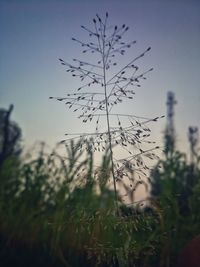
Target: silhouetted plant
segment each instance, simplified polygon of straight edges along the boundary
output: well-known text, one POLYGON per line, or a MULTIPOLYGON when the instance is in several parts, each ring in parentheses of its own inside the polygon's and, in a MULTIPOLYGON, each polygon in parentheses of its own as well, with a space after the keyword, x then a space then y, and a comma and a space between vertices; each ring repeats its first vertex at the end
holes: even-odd
POLYGON ((93 170, 93 152, 88 150, 84 161, 80 161, 82 152, 78 149, 79 145, 72 142, 67 148, 67 155, 60 157, 55 150, 50 154, 45 153, 44 145, 42 145, 39 153, 26 160, 26 163, 22 162, 17 173, 17 178, 13 183, 17 186, 16 194, 10 196, 9 200, 0 192, 0 217, 5 219, 0 221, 0 249, 6 244, 14 244, 6 246, 5 253, 0 254, 0 261, 4 260, 6 255, 11 255, 7 262, 12 266, 12 262, 21 262, 19 265, 27 265, 31 267, 33 255, 41 257, 41 262, 36 262, 36 266, 41 266, 46 257, 47 262, 58 261, 61 266, 85 266, 94 266, 94 262, 97 266, 117 266, 120 261, 131 265, 133 261, 142 262, 144 258, 139 255, 150 255, 154 249, 152 245, 152 237, 151 227, 157 224, 151 217, 147 216, 143 213, 132 213, 127 216, 116 216, 115 211, 114 191, 112 191, 106 186, 106 182, 110 177, 111 168, 109 152, 104 155, 102 163, 98 170, 99 179, 93 179, 96 174, 93 170), (20 258, 20 261, 16 257, 17 253, 20 253, 20 248, 24 251, 26 255, 20 258), (96 189, 98 186, 100 190, 100 195, 96 189))
POLYGON ((150 51, 151 47, 149 47, 122 67, 118 65, 116 57, 125 55, 127 50, 134 46, 137 41, 124 42, 123 38, 129 27, 124 24, 121 27, 108 25, 108 13, 106 13, 105 19, 100 18, 98 14, 93 20, 94 27, 91 29, 81 25, 81 28, 89 34, 89 41, 86 43, 76 38, 71 38, 83 48, 82 53, 93 55, 94 62, 88 61, 88 55, 86 60, 73 58, 73 63, 69 63, 63 59, 59 59, 61 64, 67 68, 66 71, 70 73, 73 77, 79 78, 82 84, 74 93, 68 93, 66 97, 49 97, 64 102, 74 112, 80 112, 79 118, 85 123, 95 121, 97 131, 90 133, 65 134, 70 137, 62 141, 64 143, 76 138, 81 138, 80 149, 88 149, 87 142, 90 142, 89 149, 95 151, 105 151, 109 146, 111 161, 111 168, 114 186, 116 205, 117 203, 117 196, 116 181, 126 176, 130 179, 128 173, 128 169, 133 171, 141 176, 147 176, 146 172, 148 168, 141 156, 143 155, 152 160, 156 156, 151 150, 159 148, 154 146, 148 149, 142 148, 142 143, 152 144, 153 142, 147 139, 150 135, 150 130, 147 124, 151 121, 157 121, 159 117, 151 119, 128 114, 124 114, 112 112, 113 108, 126 100, 132 100, 135 94, 135 89, 141 86, 140 83, 153 68, 143 72, 139 72, 139 68, 136 62, 150 51), (120 158, 113 150, 119 146, 122 148, 125 156, 120 158), (105 131, 100 131, 100 123, 108 125, 105 131), (116 124, 111 126, 111 118, 114 123, 116 124))
POLYGON ((155 200, 160 208, 162 214, 163 222, 160 231, 160 259, 156 266, 178 266, 176 261, 178 252, 185 242, 199 232, 199 203, 200 205, 198 194, 199 190, 200 176, 198 164, 198 160, 193 160, 198 158, 197 149, 198 131, 196 127, 189 127, 189 140, 191 148, 191 161, 188 165, 186 155, 174 150, 174 137, 173 114, 174 94, 170 93, 168 100, 169 107, 168 108, 168 121, 166 134, 165 138, 169 137, 170 143, 165 143, 169 145, 164 152, 165 152, 166 160, 160 160, 152 172, 151 187, 151 195, 155 200), (168 136, 167 133, 171 133, 168 136))
POLYGON ((10 118, 14 106, 12 105, 11 104, 8 110, 0 109, 0 167, 6 159, 12 156, 19 156, 19 155, 21 151, 21 143, 20 145, 21 139, 21 130, 16 123, 11 121, 10 118))
POLYGON ((0 109, 0 203, 2 198, 6 200, 2 205, 11 201, 11 197, 17 193, 18 187, 18 168, 21 161, 20 157, 21 151, 21 130, 17 123, 10 119, 13 108, 11 104, 8 110, 0 109))
POLYGON ((199 160, 196 158, 198 158, 197 149, 199 138, 198 127, 190 126, 188 129, 188 137, 190 145, 190 160, 192 164, 193 164, 195 160, 199 160))
POLYGON ((177 253, 186 241, 199 233, 199 215, 200 217, 199 208, 200 203, 199 194, 200 174, 198 165, 189 164, 187 162, 185 154, 176 151, 166 160, 159 161, 151 175, 151 195, 157 203, 162 215, 163 221, 159 234, 161 243, 160 244, 160 262, 157 266, 166 266, 167 260, 170 266, 177 266, 176 263, 177 253))
MULTIPOLYGON (((66 156, 61 156, 55 151, 49 155, 45 153, 44 144, 42 144, 39 154, 34 153, 31 158, 22 158, 21 163, 15 169, 15 179, 9 180, 9 197, 4 191, 3 181, 10 177, 10 170, 11 165, 3 164, 1 172, 0 203, 0 225, 0 258, 1 266, 43 266, 47 264, 51 266, 72 266, 76 267, 95 266, 103 267, 110 266, 148 266, 159 267, 168 265, 176 267, 176 258, 178 251, 188 239, 199 232, 200 208, 200 171, 199 166, 195 161, 193 169, 187 163, 185 155, 178 152, 173 153, 172 157, 159 162, 162 168, 156 167, 157 178, 160 183, 160 191, 150 199, 152 206, 142 209, 139 201, 134 206, 120 204, 119 210, 121 216, 116 216, 114 193, 107 185, 111 172, 110 150, 108 145, 104 154, 101 166, 94 170, 94 156, 90 142, 87 142, 85 157, 83 161, 84 150, 80 151, 82 140, 76 143, 71 140, 66 148, 67 152, 66 156)), ((138 181, 132 184, 133 189, 137 187, 138 181)), ((134 172, 126 166, 130 175, 134 172)))

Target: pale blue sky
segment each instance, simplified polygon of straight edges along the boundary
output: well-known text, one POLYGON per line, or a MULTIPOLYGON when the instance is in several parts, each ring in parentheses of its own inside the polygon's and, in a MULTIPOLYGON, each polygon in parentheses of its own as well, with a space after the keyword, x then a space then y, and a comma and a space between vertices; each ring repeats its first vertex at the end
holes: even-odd
MULTIPOLYGON (((82 56, 78 45, 71 41, 71 37, 78 37, 86 40, 86 36, 79 26, 83 24, 87 26, 92 25, 92 20, 96 13, 104 16, 108 10, 110 23, 119 25, 126 23, 130 28, 126 36, 127 40, 137 40, 137 44, 128 52, 131 59, 150 45, 153 49, 141 60, 139 65, 145 69, 153 67, 154 71, 148 75, 148 79, 136 93, 136 97, 132 104, 127 105, 127 113, 151 117, 162 115, 166 113, 166 95, 169 90, 174 92, 178 101, 175 120, 179 146, 185 146, 187 135, 187 129, 188 125, 200 126, 200 5, 200 1, 168 0, 155 0, 91 1, 71 0, 44 1, 0 0, 0 31, 1 35, 0 48, 0 107, 6 108, 12 103, 15 107, 13 117, 22 128, 25 144, 29 146, 37 140, 44 141, 51 146, 63 139, 65 132, 78 131, 82 128, 81 123, 62 103, 49 100, 50 95, 65 96, 67 92, 77 88, 77 83, 66 73, 64 68, 59 64, 58 57, 70 61, 72 58, 82 56)), ((162 122, 152 125, 154 139, 161 139, 165 123, 165 118, 162 122)))

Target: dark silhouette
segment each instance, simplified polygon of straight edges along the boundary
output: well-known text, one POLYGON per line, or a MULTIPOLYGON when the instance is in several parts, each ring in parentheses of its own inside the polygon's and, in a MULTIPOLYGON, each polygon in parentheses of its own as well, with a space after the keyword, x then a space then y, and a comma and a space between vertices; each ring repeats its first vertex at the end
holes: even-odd
POLYGON ((21 151, 21 147, 20 143, 21 139, 21 130, 15 122, 10 122, 10 117, 14 107, 15 106, 11 105, 10 106, 8 110, 2 109, 0 109, 0 169, 3 164, 5 160, 11 156, 17 156, 19 155, 21 151))
POLYGON ((194 164, 194 162, 197 157, 197 149, 199 133, 198 131, 198 127, 190 126, 188 129, 188 138, 190 145, 190 158, 191 164, 194 164))
POLYGON ((165 154, 167 158, 171 156, 174 151, 175 147, 175 137, 174 120, 174 105, 178 103, 177 102, 175 99, 175 96, 173 92, 168 92, 167 97, 167 124, 165 132, 165 154))

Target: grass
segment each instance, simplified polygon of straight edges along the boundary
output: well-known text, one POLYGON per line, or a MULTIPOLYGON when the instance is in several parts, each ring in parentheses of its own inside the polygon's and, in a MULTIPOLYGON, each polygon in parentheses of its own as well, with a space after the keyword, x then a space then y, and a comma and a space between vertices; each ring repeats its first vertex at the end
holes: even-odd
POLYGON ((26 163, 14 164, 16 159, 8 159, 1 169, 1 186, 0 205, 0 245, 1 249, 0 259, 4 266, 26 266, 42 266, 47 262, 49 266, 161 266, 161 262, 169 257, 170 266, 175 266, 178 251, 188 239, 199 232, 199 196, 200 172, 197 165, 191 174, 191 166, 186 163, 180 154, 174 155, 170 162, 163 161, 162 171, 156 171, 157 176, 154 180, 160 182, 160 191, 154 198, 154 205, 148 208, 141 209, 125 206, 119 202, 120 214, 116 215, 116 207, 114 201, 114 192, 107 187, 107 182, 110 176, 111 169, 110 164, 110 158, 107 153, 103 158, 101 168, 98 169, 98 176, 94 176, 93 163, 93 154, 89 151, 85 161, 79 162, 80 152, 72 142, 67 154, 72 159, 63 165, 63 159, 54 152, 54 156, 45 154, 42 149, 37 158, 26 163), (191 176, 193 180, 186 202, 188 210, 182 208, 181 196, 184 200, 184 188, 187 189, 191 176), (83 175, 78 173, 84 168, 83 175), (100 187, 100 193, 95 189, 100 187))

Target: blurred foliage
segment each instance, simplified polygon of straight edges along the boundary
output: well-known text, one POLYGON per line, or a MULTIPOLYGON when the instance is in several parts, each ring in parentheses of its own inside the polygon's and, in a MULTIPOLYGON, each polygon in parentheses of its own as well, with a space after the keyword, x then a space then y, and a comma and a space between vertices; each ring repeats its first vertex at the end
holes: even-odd
POLYGON ((137 267, 176 266, 177 258, 180 250, 187 241, 200 232, 200 170, 199 165, 200 159, 197 154, 195 162, 188 164, 185 155, 179 152, 175 152, 165 160, 160 160, 151 174, 151 195, 149 199, 149 206, 141 207, 139 203, 130 207, 125 205, 119 200, 120 214, 116 212, 114 193, 110 188, 109 182, 111 167, 109 150, 105 152, 100 168, 95 168, 93 156, 88 147, 84 153, 78 150, 79 144, 72 143, 66 147, 66 158, 60 156, 55 150, 50 154, 45 154, 45 147, 42 143, 39 153, 35 156, 22 158, 18 157, 17 164, 13 163, 13 154, 6 157, 0 169, 0 266, 50 266, 54 267, 73 266, 84 266, 91 267, 96 266, 137 267))
POLYGON ((18 165, 20 164, 21 142, 21 130, 18 125, 14 122, 10 120, 10 117, 14 106, 11 104, 8 110, 0 109, 0 203, 3 199, 1 206, 7 203, 4 203, 5 198, 8 201, 12 201, 12 196, 17 192, 19 180, 18 179, 18 170, 19 172, 18 165))
POLYGON ((195 163, 188 163, 186 159, 186 155, 177 151, 173 151, 172 155, 166 159, 159 161, 157 165, 154 169, 151 175, 151 195, 155 200, 161 211, 162 217, 162 223, 157 230, 161 238, 160 243, 160 261, 154 266, 177 266, 177 257, 184 244, 189 240, 200 233, 200 171, 199 160, 200 158, 197 154, 195 163))
POLYGON ((8 110, 2 109, 0 109, 0 167, 8 157, 11 158, 15 158, 14 157, 19 155, 21 151, 21 130, 18 125, 14 122, 10 120, 10 117, 14 107, 15 106, 11 105, 10 106, 8 110))

